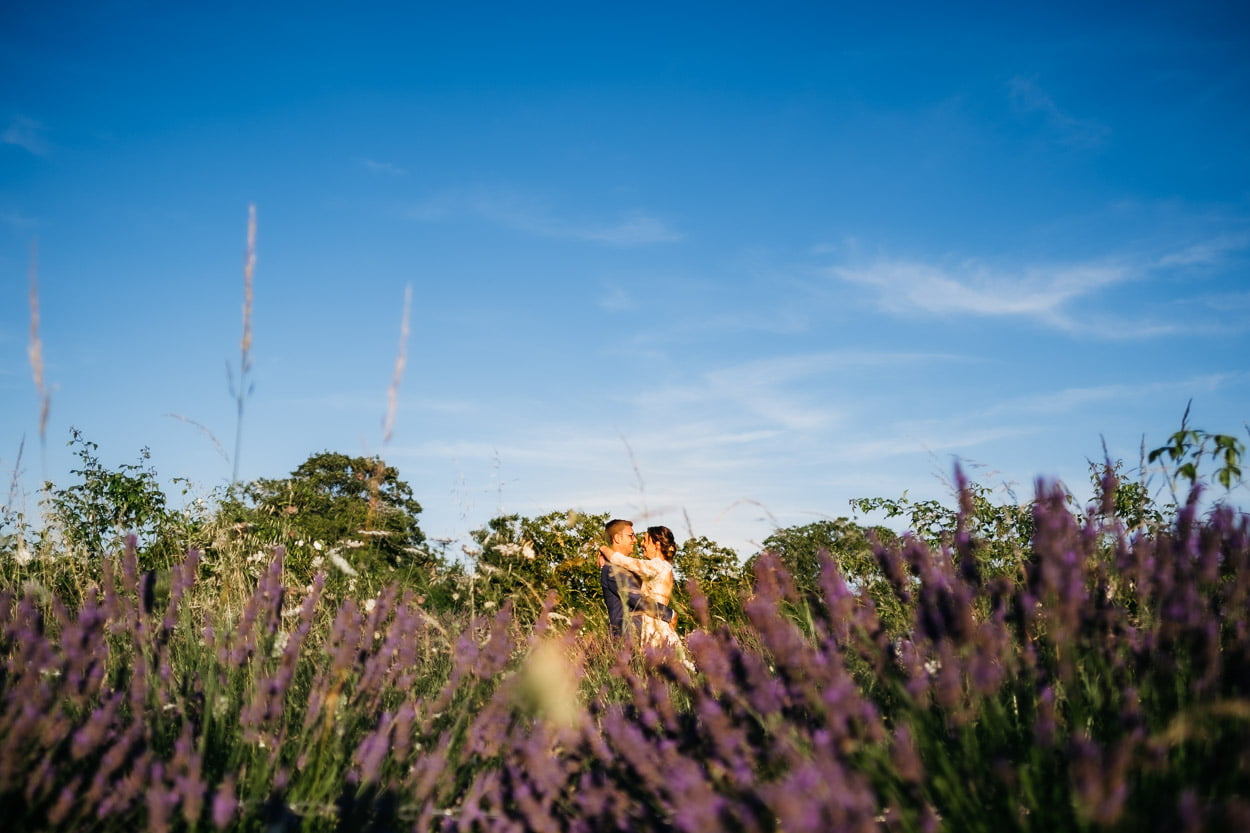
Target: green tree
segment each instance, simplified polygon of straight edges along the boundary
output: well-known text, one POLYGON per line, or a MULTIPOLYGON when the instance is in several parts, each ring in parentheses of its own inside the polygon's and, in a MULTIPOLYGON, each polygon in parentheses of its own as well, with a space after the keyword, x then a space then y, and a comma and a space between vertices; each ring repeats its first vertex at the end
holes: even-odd
POLYGON ((603 540, 603 528, 608 519, 607 514, 585 514, 570 510, 530 518, 512 514, 492 518, 486 526, 471 533, 478 549, 474 554, 477 594, 497 602, 509 597, 521 610, 537 610, 549 590, 555 589, 565 614, 594 612, 602 609, 597 562, 598 547, 603 540))
POLYGON ((351 578, 364 578, 369 588, 410 573, 419 575, 440 567, 439 559, 430 552, 417 518, 422 509, 408 484, 400 478, 398 470, 377 457, 355 457, 327 451, 313 454, 285 479, 258 479, 228 492, 221 504, 218 521, 228 538, 249 548, 287 547, 287 567, 309 574, 325 565, 351 578))
POLYGON ((810 600, 819 598, 819 585, 822 555, 828 555, 852 591, 864 594, 872 600, 882 624, 891 632, 897 633, 907 628, 908 612, 903 609, 882 571, 875 554, 873 538, 882 544, 893 544, 897 536, 885 527, 863 527, 846 518, 837 518, 794 527, 779 529, 763 541, 762 550, 747 563, 751 568, 763 553, 774 553, 790 573, 801 597, 810 600))
POLYGON ((1175 505, 1160 506, 1152 499, 1148 485, 1142 480, 1133 480, 1124 469, 1124 461, 1117 460, 1100 463, 1090 463, 1089 472, 1090 480, 1098 499, 1093 511, 1098 519, 1105 522, 1114 518, 1119 520, 1127 530, 1154 532, 1160 530, 1172 521, 1175 515, 1175 505))
MULTIPOLYGON (((675 574, 680 582, 695 581, 708 601, 708 611, 712 621, 733 622, 741 618, 741 593, 750 587, 749 572, 745 571, 738 555, 734 550, 720 545, 708 538, 700 536, 687 539, 680 547, 674 559, 675 574)), ((686 624, 690 620, 686 619, 681 624, 686 624)))
POLYGON ((136 535, 141 567, 148 569, 165 565, 168 559, 178 554, 177 513, 168 509, 166 496, 159 483, 157 473, 150 463, 150 452, 146 447, 141 449, 138 462, 121 464, 115 470, 104 467, 98 456, 98 445, 88 440, 75 428, 68 443, 80 461, 78 468, 70 471, 77 481, 61 488, 50 482, 45 483, 47 527, 44 534, 60 534, 69 553, 97 557, 121 550, 128 535, 136 535))
MULTIPOLYGON (((964 506, 964 531, 972 541, 978 568, 987 577, 1002 575, 1019 578, 1024 564, 1032 557, 1033 503, 996 502, 989 487, 973 482, 962 483, 958 499, 964 506)), ((888 518, 904 518, 909 530, 933 549, 953 549, 958 528, 959 511, 935 500, 913 501, 905 493, 899 499, 875 498, 852 499, 851 506, 858 511, 866 513, 880 511, 888 518)))

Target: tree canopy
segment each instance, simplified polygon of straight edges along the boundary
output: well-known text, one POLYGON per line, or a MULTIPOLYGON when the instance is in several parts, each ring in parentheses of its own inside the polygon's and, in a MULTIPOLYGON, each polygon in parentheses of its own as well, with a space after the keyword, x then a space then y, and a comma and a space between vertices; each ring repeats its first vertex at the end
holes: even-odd
POLYGON ((310 572, 328 559, 347 575, 386 573, 404 567, 422 570, 438 566, 438 559, 426 548, 426 538, 417 521, 421 508, 408 483, 400 478, 398 470, 377 457, 357 457, 327 451, 313 454, 283 479, 255 479, 223 500, 219 516, 231 534, 245 537, 256 547, 286 546, 289 567, 310 572))

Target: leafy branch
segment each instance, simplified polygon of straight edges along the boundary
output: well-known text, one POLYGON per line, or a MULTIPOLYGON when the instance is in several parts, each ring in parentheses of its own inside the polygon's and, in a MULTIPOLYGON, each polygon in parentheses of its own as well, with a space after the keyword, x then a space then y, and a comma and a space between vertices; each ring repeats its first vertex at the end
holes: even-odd
POLYGON ((1169 437, 1165 444, 1148 453, 1148 462, 1153 463, 1165 459, 1176 467, 1170 476, 1173 484, 1181 478, 1188 480, 1192 486, 1197 485, 1200 479, 1200 468, 1205 459, 1217 464, 1213 477, 1226 491, 1242 481, 1241 462, 1245 455, 1246 445, 1235 436, 1209 432, 1201 429, 1187 427, 1191 401, 1187 406, 1179 429, 1169 437))

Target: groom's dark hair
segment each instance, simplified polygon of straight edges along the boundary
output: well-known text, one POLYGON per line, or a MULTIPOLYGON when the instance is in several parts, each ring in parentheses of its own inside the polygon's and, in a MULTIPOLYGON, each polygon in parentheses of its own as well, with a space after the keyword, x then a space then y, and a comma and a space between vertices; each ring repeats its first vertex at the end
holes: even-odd
POLYGON ((605 526, 605 535, 609 544, 613 541, 614 537, 625 529, 634 527, 632 521, 621 519, 614 519, 607 522, 605 526))

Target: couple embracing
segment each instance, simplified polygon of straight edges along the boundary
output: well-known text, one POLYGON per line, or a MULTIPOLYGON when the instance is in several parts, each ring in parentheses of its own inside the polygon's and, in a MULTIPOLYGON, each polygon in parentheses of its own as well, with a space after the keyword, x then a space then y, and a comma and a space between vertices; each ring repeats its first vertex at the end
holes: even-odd
POLYGON ((635 535, 632 522, 615 518, 604 527, 608 544, 601 547, 599 556, 600 580, 612 635, 619 637, 626 633, 641 645, 671 651, 685 662, 685 650, 674 628, 676 614, 669 605, 674 587, 673 559, 677 548, 673 532, 665 526, 651 526, 640 536, 635 535), (642 547, 643 558, 632 557, 636 544, 642 547))

